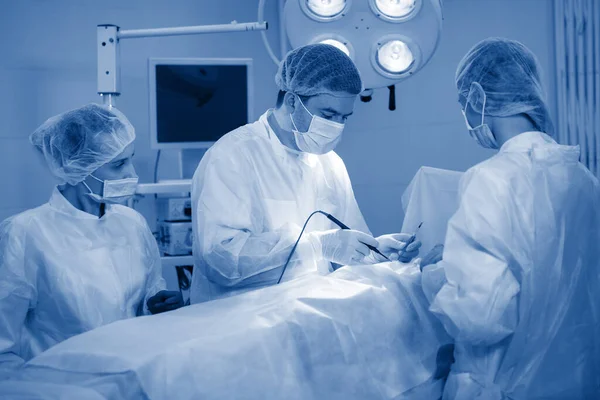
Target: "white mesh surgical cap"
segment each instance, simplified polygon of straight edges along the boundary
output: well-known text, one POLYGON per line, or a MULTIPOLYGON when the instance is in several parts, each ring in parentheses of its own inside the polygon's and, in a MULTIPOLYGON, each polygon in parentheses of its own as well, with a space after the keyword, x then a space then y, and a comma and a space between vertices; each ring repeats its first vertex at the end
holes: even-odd
POLYGON ((552 134, 553 128, 544 90, 540 78, 541 69, 535 55, 520 42, 502 38, 489 38, 475 45, 460 62, 456 72, 456 85, 462 100, 466 102, 477 112, 482 112, 484 97, 486 102, 484 111, 486 115, 502 117, 524 114, 535 124, 537 129, 548 134, 552 134))
POLYGON ((344 52, 333 46, 326 44, 313 44, 297 48, 289 52, 281 62, 275 80, 277 85, 282 91, 294 93, 301 96, 313 96, 321 94, 329 94, 342 97, 361 94, 362 90, 362 83, 359 72, 353 61, 344 52))
POLYGON ((78 184, 97 169, 112 160, 135 140, 135 130, 126 117, 118 110, 95 104, 90 104, 80 108, 60 114, 49 119, 30 135, 30 141, 43 155, 51 172, 63 183, 74 185, 78 184))

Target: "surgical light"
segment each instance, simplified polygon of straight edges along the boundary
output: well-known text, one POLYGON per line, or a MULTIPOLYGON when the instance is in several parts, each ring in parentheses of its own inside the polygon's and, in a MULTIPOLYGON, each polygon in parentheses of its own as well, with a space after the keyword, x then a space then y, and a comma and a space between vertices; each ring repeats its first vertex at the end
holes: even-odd
POLYGON ((333 46, 344 52, 346 55, 350 56, 350 51, 348 47, 343 43, 337 40, 333 39, 326 39, 321 41, 318 43, 327 44, 333 46))
POLYGON ((400 40, 387 40, 377 51, 376 58, 379 65, 387 72, 391 74, 401 74, 407 71, 415 61, 414 55, 406 43, 400 40))
MULTIPOLYGON (((365 89, 390 88, 390 110, 394 107, 394 85, 413 76, 430 61, 438 46, 441 38, 443 16, 442 11, 442 0, 280 0, 285 2, 282 19, 291 47, 295 48, 314 43, 327 43, 339 48, 351 57, 360 72, 365 89)), ((362 98, 366 100, 371 97, 372 90, 368 90, 362 98)), ((260 0, 259 4, 264 4, 264 0, 260 0)))
POLYGON ((392 19, 401 19, 405 18, 415 11, 417 7, 417 0, 371 0, 374 4, 377 11, 386 16, 392 19))
POLYGON ((346 0, 305 0, 309 10, 317 16, 324 18, 330 18, 334 17, 338 15, 343 11, 346 6, 346 0))

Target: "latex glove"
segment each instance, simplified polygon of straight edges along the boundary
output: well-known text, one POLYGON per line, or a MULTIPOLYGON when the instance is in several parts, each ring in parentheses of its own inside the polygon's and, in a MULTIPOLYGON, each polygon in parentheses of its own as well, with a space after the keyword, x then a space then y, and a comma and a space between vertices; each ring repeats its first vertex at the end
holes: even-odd
POLYGON ((333 263, 344 265, 352 265, 361 264, 364 258, 370 254, 370 250, 367 245, 378 247, 379 243, 375 238, 365 233, 353 230, 332 230, 320 232, 312 232, 308 235, 311 241, 316 240, 321 249, 321 254, 324 259, 333 263))
POLYGON ((181 293, 178 291, 168 291, 164 290, 159 292, 147 301, 147 305, 149 310, 152 314, 156 314, 177 309, 183 306, 183 299, 181 293))
MULTIPOLYGON (((380 236, 376 239, 379 243, 378 249, 392 261, 398 260, 404 263, 407 263, 414 259, 419 254, 419 250, 421 246, 421 242, 417 240, 407 243, 412 239, 412 234, 398 233, 396 234, 388 234, 380 236)), ((373 252, 372 257, 378 262, 386 262, 385 258, 373 252)))
POLYGON ((424 257, 423 258, 420 263, 420 267, 421 271, 422 271, 424 267, 435 264, 441 261, 443 257, 444 245, 440 244, 438 244, 424 257))

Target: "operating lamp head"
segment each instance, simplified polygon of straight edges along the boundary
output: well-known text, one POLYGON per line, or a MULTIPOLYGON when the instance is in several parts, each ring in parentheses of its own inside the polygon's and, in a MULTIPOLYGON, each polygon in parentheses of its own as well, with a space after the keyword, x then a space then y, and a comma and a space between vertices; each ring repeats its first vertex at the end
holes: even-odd
POLYGON ((441 0, 287 0, 284 10, 287 34, 291 44, 295 48, 314 43, 328 44, 339 49, 351 58, 360 72, 364 88, 389 87, 415 74, 431 59, 438 45, 441 34, 442 16, 441 0))

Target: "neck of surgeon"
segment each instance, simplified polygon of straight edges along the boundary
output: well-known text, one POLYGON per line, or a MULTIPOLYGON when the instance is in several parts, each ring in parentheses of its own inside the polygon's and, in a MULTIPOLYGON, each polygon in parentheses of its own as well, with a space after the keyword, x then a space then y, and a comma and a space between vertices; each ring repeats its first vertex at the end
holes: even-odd
POLYGON ((489 119, 490 128, 500 147, 502 147, 506 142, 524 132, 537 131, 539 130, 529 117, 524 114, 521 114, 508 117, 490 117, 486 116, 486 119, 489 119))
POLYGON ((59 186, 59 190, 64 197, 76 208, 82 211, 95 216, 100 216, 100 204, 87 195, 89 191, 84 185, 80 184, 74 186, 69 184, 59 186))

